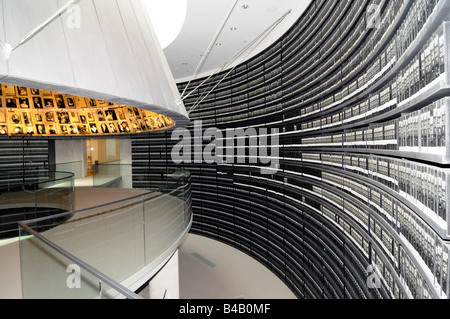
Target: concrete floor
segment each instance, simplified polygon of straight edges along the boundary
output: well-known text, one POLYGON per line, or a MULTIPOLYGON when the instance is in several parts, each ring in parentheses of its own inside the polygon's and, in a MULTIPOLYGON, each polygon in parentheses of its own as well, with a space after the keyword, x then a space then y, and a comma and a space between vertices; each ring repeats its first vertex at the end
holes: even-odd
MULTIPOLYGON (((295 299, 293 293, 274 275, 259 263, 240 251, 219 242, 196 235, 190 234, 180 248, 179 257, 180 299, 275 299, 295 299)), ((17 243, 4 246, 1 250, 3 257, 10 256, 9 262, 0 262, 0 299, 21 299, 20 280, 20 275, 15 267, 20 267, 17 243)), ((141 295, 145 298, 145 289, 141 295)))
POLYGON ((180 299, 296 299, 294 294, 289 290, 283 282, 266 268, 249 256, 229 246, 214 240, 196 235, 190 234, 181 247, 179 255, 180 299))

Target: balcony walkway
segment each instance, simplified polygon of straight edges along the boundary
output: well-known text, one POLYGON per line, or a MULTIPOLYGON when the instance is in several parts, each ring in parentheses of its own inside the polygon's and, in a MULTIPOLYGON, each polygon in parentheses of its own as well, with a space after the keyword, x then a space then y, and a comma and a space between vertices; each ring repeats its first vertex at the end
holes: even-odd
MULTIPOLYGON (((189 234, 179 251, 180 285, 180 299, 234 299, 238 298, 253 299, 291 299, 296 298, 279 279, 263 266, 248 256, 233 248, 213 240, 196 235, 189 234)), ((0 299, 21 299, 21 292, 19 250, 17 242, 8 243, 0 243, 0 299)), ((110 189, 106 191, 100 189, 94 190, 89 187, 79 187, 83 184, 78 182, 75 191, 75 209, 81 209, 114 201, 129 197, 131 193, 135 194, 140 190, 132 189, 110 189)), ((147 295, 146 287, 142 287, 139 294, 144 297, 147 295)), ((89 186, 88 180, 84 186, 89 186)))

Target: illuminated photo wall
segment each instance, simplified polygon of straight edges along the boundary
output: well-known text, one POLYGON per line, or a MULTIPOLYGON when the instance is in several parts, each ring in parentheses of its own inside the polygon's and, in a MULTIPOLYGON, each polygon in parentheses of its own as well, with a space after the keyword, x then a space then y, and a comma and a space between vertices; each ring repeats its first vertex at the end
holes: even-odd
POLYGON ((137 108, 94 99, 79 97, 55 92, 5 84, 0 85, 0 136, 10 137, 19 136, 49 137, 68 136, 107 136, 125 134, 132 134, 170 129, 175 126, 175 121, 163 115, 137 108))

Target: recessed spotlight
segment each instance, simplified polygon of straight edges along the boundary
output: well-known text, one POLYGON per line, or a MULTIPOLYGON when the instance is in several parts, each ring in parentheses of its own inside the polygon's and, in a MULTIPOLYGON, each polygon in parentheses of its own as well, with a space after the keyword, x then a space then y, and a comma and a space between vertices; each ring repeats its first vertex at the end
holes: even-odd
POLYGON ((214 44, 217 46, 221 46, 223 44, 219 43, 214 44))
POLYGON ((245 4, 243 5, 242 6, 243 9, 248 9, 249 7, 249 5, 247 4, 245 4))
POLYGON ((230 29, 231 31, 235 31, 238 29, 235 27, 231 27, 230 29))

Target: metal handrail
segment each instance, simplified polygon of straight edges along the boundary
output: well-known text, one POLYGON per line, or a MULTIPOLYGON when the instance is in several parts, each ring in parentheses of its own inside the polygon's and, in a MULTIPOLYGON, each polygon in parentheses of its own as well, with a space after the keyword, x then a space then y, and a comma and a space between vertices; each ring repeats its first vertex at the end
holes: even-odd
MULTIPOLYGON (((71 261, 87 271, 102 282, 104 282, 124 296, 131 299, 143 299, 142 297, 127 289, 121 284, 85 262, 51 241, 38 233, 29 226, 29 224, 35 223, 46 220, 61 217, 68 215, 73 215, 81 212, 112 205, 148 195, 159 192, 153 190, 148 192, 112 202, 96 206, 75 211, 62 213, 50 216, 24 221, 17 223, 32 235, 71 261)), ((161 195, 169 195, 176 192, 182 188, 183 188, 187 185, 183 185, 167 193, 161 195)))
MULTIPOLYGON (((31 185, 37 185, 56 182, 73 179, 74 175, 74 174, 70 172, 60 171, 55 171, 51 172, 45 172, 48 173, 66 174, 67 175, 56 178, 50 178, 46 180, 40 181, 31 181, 27 183, 22 182, 14 183, 8 183, 4 184, 0 183, 0 189, 7 187, 8 189, 11 187, 23 187, 31 185)), ((14 175, 12 175, 15 171, 11 171, 10 173, 9 171, 7 177, 14 177, 14 175)), ((37 177, 48 176, 43 174, 42 175, 38 174, 37 174, 32 177, 37 177)), ((23 171, 16 171, 18 172, 24 173, 23 172, 23 171)), ((23 178, 25 178, 24 174, 23 176, 22 174, 23 178)), ((0 173, 0 177, 2 176, 0 173)))
POLYGON ((90 273, 94 276, 107 284, 126 297, 133 299, 143 299, 142 297, 129 290, 125 288, 119 283, 96 269, 75 256, 62 248, 51 241, 42 236, 27 225, 23 222, 19 222, 19 225, 26 229, 28 232, 59 253, 70 260, 90 273))
POLYGON ((96 206, 85 208, 78 210, 67 212, 65 212, 49 216, 42 217, 34 219, 27 220, 25 221, 21 221, 20 224, 24 224, 28 226, 30 224, 35 223, 46 220, 55 218, 64 217, 70 215, 75 215, 75 214, 90 210, 104 207, 130 200, 144 196, 157 192, 158 191, 150 191, 145 193, 128 197, 124 199, 119 200, 103 204, 96 206))

